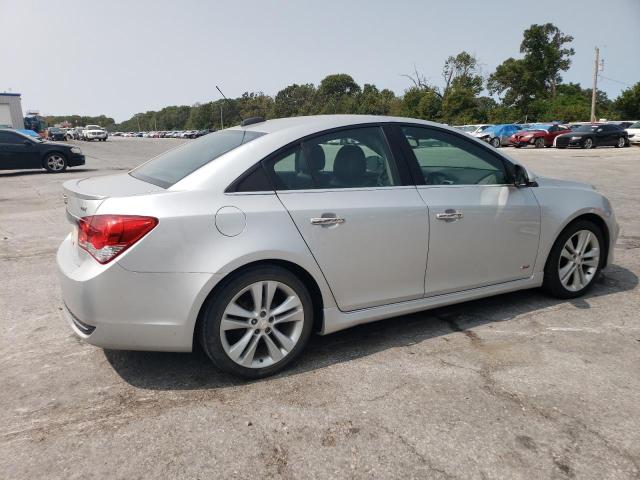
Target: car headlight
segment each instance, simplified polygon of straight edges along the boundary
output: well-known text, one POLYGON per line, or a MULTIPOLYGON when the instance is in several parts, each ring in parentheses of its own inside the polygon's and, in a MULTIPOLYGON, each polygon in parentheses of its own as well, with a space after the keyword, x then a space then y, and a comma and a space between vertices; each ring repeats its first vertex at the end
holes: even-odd
POLYGON ((569 139, 573 141, 574 140, 579 140, 582 138, 578 136, 573 136, 569 139))
POLYGON ((77 154, 82 154, 82 152, 80 148, 76 146, 75 146, 71 148, 71 152, 77 154))

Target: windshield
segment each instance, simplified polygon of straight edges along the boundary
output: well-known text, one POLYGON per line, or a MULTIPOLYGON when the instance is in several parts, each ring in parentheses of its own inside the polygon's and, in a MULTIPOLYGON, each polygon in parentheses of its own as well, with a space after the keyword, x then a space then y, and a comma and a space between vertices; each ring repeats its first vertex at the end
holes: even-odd
POLYGON ((88 125, 86 128, 86 129, 91 130, 102 130, 102 127, 95 125, 88 125))
POLYGON ((640 121, 634 123, 627 128, 631 129, 640 129, 640 121))
POLYGON ((225 130, 206 135, 177 148, 168 151, 156 157, 130 172, 133 177, 165 188, 169 187, 201 167, 226 153, 265 134, 261 132, 237 130, 225 130))
POLYGON ((596 125, 583 125, 574 130, 574 132, 583 133, 589 133, 594 131, 599 127, 596 125))

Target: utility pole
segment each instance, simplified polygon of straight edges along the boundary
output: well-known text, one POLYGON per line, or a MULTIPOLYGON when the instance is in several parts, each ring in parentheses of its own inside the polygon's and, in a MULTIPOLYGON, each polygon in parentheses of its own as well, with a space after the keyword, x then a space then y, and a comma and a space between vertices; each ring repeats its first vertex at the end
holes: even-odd
POLYGON ((595 58, 593 78, 592 98, 591 107, 591 121, 592 123, 596 121, 595 106, 596 106, 597 88, 598 72, 601 68, 599 47, 595 47, 595 58))
POLYGON ((220 105, 220 110, 221 126, 221 130, 225 129, 224 128, 223 119, 223 113, 222 102, 220 105))

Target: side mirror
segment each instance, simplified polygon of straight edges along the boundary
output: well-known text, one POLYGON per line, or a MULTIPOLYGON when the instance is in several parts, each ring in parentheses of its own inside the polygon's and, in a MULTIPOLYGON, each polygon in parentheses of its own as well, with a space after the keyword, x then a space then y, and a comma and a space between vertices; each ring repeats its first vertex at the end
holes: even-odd
POLYGON ((31 146, 32 144, 32 142, 28 140, 24 140, 24 142, 23 142, 25 146, 31 146))
POLYGON ((513 183, 515 187, 519 188, 528 187, 530 183, 526 170, 520 165, 516 164, 514 167, 513 183))

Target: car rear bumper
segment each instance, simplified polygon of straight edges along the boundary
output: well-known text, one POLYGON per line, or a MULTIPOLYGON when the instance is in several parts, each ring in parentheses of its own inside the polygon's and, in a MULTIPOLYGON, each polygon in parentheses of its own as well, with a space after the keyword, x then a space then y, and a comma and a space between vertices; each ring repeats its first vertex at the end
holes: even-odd
POLYGON ((202 273, 140 273, 126 270, 117 263, 102 265, 90 259, 79 260, 70 234, 62 243, 58 250, 57 261, 65 312, 69 325, 78 336, 89 343, 103 348, 133 350, 172 351, 191 351, 195 322, 201 306, 210 290, 222 276, 202 273))

